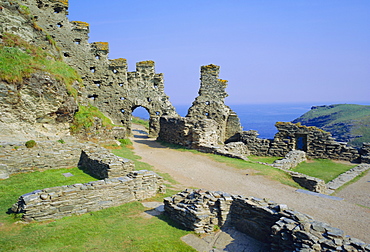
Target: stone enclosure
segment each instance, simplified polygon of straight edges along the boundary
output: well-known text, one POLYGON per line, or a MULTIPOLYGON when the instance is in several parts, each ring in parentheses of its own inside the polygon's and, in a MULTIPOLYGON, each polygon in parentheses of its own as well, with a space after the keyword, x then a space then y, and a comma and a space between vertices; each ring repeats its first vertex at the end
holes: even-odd
POLYGON ((363 242, 357 239, 346 236, 342 230, 332 227, 325 223, 320 222, 305 214, 296 211, 283 204, 277 204, 273 202, 251 197, 245 197, 238 195, 232 195, 222 192, 217 192, 186 189, 186 190, 164 200, 165 210, 169 217, 191 230, 193 230, 198 233, 208 233, 212 232, 216 229, 230 226, 264 243, 269 244, 271 251, 370 251, 370 245, 363 242))

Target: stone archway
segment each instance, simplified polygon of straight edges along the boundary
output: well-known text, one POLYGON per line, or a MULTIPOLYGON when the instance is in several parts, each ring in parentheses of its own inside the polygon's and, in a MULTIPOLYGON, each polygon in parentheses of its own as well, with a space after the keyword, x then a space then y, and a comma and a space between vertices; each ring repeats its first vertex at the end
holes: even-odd
POLYGON ((132 132, 132 115, 134 111, 138 108, 142 108, 148 112, 149 118, 149 128, 148 137, 154 137, 158 136, 159 130, 160 130, 159 119, 161 115, 161 112, 150 109, 141 105, 135 105, 129 110, 128 110, 126 114, 129 115, 129 119, 125 118, 124 123, 125 124, 128 131, 128 133, 132 132))

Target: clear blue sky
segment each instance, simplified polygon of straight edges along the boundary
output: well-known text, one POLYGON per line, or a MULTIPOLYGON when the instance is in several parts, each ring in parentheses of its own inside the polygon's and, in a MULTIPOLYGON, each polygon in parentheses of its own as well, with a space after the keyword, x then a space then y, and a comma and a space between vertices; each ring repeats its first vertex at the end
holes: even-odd
POLYGON ((314 105, 338 103, 349 103, 370 104, 370 0, 201 0, 189 0, 185 1, 169 0, 139 0, 116 0, 104 1, 70 0, 69 17, 70 21, 85 21, 90 23, 90 42, 105 41, 110 43, 110 58, 127 58, 130 72, 134 70, 136 62, 146 60, 155 60, 157 73, 164 73, 166 93, 174 104, 190 104, 196 98, 199 87, 200 66, 212 63, 221 66, 220 78, 229 80, 227 104, 254 103, 285 103, 308 102, 314 105))

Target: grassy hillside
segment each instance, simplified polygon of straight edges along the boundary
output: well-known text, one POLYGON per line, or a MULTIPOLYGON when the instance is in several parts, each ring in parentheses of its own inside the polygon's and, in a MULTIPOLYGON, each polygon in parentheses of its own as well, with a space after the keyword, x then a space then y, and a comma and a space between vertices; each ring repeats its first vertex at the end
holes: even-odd
POLYGON ((315 126, 331 133, 336 140, 339 141, 348 142, 351 146, 361 147, 362 142, 370 142, 370 106, 350 104, 334 104, 336 105, 315 106, 311 108, 311 110, 300 117, 292 121, 294 124, 299 122, 303 125, 308 126, 315 126))

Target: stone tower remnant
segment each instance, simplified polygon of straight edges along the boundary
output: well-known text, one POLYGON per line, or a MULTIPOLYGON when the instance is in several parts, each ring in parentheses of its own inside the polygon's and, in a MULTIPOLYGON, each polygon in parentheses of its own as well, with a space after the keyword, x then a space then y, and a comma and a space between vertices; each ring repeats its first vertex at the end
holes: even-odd
POLYGON ((225 90, 227 86, 227 81, 218 78, 220 69, 220 67, 216 65, 211 64, 201 67, 201 82, 199 92, 198 91, 199 96, 197 97, 188 111, 187 118, 196 119, 196 120, 211 119, 217 122, 217 132, 220 142, 225 142, 236 134, 242 131, 242 128, 238 117, 235 112, 230 109, 225 103, 225 99, 228 95, 225 90))

